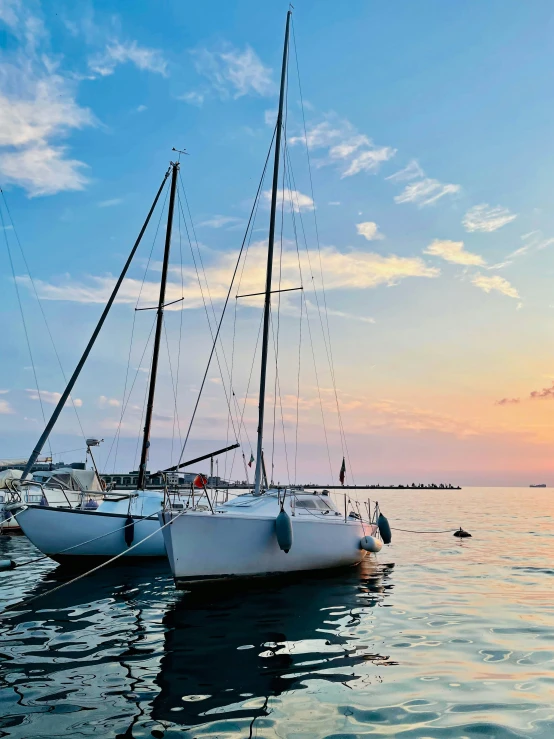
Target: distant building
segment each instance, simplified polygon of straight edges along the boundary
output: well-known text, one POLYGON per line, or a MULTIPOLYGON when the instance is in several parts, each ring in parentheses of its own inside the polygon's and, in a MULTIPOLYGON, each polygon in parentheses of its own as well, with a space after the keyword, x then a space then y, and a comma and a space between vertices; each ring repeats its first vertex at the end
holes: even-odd
MULTIPOLYGON (((136 470, 126 473, 115 472, 110 474, 101 474, 101 478, 109 485, 113 484, 116 489, 133 489, 137 487, 139 471, 136 470)), ((164 483, 163 476, 159 473, 151 474, 148 470, 146 473, 146 488, 158 488, 163 487, 164 483)), ((179 486, 187 486, 192 483, 197 473, 188 473, 179 473, 178 477, 179 481, 179 486)))
MULTIPOLYGON (((32 465, 31 472, 50 471, 65 467, 69 467, 73 469, 80 469, 84 470, 86 466, 84 462, 76 462, 68 464, 61 462, 56 463, 43 462, 32 465)), ((23 471, 27 463, 19 463, 10 464, 0 463, 0 471, 3 471, 7 469, 17 469, 23 471)))

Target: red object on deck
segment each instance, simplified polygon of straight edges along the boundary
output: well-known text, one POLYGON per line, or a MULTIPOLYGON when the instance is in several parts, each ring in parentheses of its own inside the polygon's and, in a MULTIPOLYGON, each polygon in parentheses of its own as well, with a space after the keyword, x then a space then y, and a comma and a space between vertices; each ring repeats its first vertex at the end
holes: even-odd
POLYGON ((194 487, 203 489, 207 484, 208 483, 208 479, 206 476, 199 474, 194 479, 193 483, 194 487))

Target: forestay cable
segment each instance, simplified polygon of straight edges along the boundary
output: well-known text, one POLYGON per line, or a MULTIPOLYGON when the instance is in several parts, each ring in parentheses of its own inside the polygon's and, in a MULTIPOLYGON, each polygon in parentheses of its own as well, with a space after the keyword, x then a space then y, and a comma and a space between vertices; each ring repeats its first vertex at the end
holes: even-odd
POLYGON ((274 131, 256 194, 244 237, 241 246, 229 288, 226 296, 223 308, 212 345, 206 368, 195 404, 187 432, 180 455, 178 465, 182 461, 192 426, 204 387, 212 358, 216 348, 216 343, 218 339, 228 303, 244 247, 258 200, 263 182, 275 135, 274 131))

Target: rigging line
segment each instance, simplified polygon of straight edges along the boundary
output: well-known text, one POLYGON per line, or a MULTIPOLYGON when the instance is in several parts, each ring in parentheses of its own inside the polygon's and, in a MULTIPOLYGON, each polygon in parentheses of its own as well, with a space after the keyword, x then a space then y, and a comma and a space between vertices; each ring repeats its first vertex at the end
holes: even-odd
MULTIPOLYGON (((247 244, 237 287, 236 299, 240 290, 254 231, 254 227, 257 217, 261 200, 258 195, 257 202, 255 199, 255 208, 247 244)), ((249 380, 241 417, 241 424, 247 438, 248 443, 252 453, 252 443, 244 420, 245 405, 251 380, 254 363, 254 358, 251 367, 249 380)), ((265 181, 268 159, 272 149, 276 133, 276 127, 275 125, 266 161, 259 188, 261 190, 265 181)), ((232 458, 229 476, 231 478, 235 462, 236 450, 232 458)), ((255 351, 256 353, 258 344, 262 322, 260 322, 255 351)), ((237 302, 235 302, 235 322, 236 318, 237 302)), ((261 319, 263 322, 263 310, 261 319)), ((247 481, 249 482, 247 473, 247 481)))
POLYGON ((331 376, 334 383, 334 369, 332 363, 328 345, 328 341, 321 314, 321 309, 313 271, 306 233, 297 194, 293 168, 290 158, 290 154, 287 147, 285 147, 285 156, 289 162, 289 175, 290 179, 291 199, 295 193, 297 202, 296 209, 298 213, 300 223, 307 257, 311 280, 319 316, 325 348, 330 369, 331 376))
POLYGON ((53 456, 58 456, 64 454, 66 454, 78 451, 85 451, 86 447, 81 447, 73 449, 53 453, 53 456))
MULTIPOLYGON (((17 280, 15 272, 13 260, 3 214, 0 207, 0 220, 5 239, 6 246, 13 280, 15 288, 19 310, 22 322, 33 373, 39 402, 44 423, 46 426, 46 421, 41 393, 39 386, 38 379, 26 322, 24 314, 17 280)), ((50 452, 50 457, 52 457, 52 452, 50 440, 49 439, 48 444, 50 452)))
POLYGON ((151 366, 150 366, 145 387, 145 390, 142 407, 141 418, 139 426, 139 432, 137 437, 137 441, 133 463, 133 468, 138 469, 137 465, 138 457, 138 452, 141 441, 143 437, 142 431, 143 427, 143 422, 145 417, 148 393, 151 379, 152 371, 151 366))
POLYGON ((154 247, 156 242, 157 237, 160 227, 163 214, 164 214, 170 190, 169 191, 169 187, 166 191, 163 205, 161 209, 159 218, 155 233, 152 242, 146 266, 143 275, 143 277, 135 306, 135 308, 139 308, 138 307, 144 286, 151 261, 154 247))
MULTIPOLYGON (((233 375, 234 369, 235 347, 236 330, 237 310, 238 302, 235 298, 234 309, 233 329, 232 336, 231 361, 231 374, 229 384, 229 392, 233 393, 233 375)), ((228 415, 227 419, 226 430, 226 442, 228 445, 229 439, 229 431, 230 421, 228 415)), ((227 466, 228 460, 227 456, 225 456, 224 465, 224 479, 226 479, 227 466)))
MULTIPOLYGON (((278 369, 279 351, 280 325, 281 293, 284 219, 285 182, 286 168, 286 160, 283 161, 282 174, 281 218, 280 231, 279 267, 278 290, 276 341, 275 340, 275 332, 273 322, 273 316, 271 313, 273 339, 275 356, 275 370, 273 412, 272 443, 271 464, 271 476, 273 480, 274 474, 275 443, 277 400, 278 369)), ((284 102, 285 109, 284 114, 284 119, 282 125, 283 138, 286 140, 286 136, 288 113, 289 64, 289 48, 287 44, 286 72, 285 75, 284 102)), ((286 452, 286 441, 285 443, 285 454, 286 452)), ((290 483, 290 473, 289 475, 289 485, 290 483)))
MULTIPOLYGON (((192 230, 205 283, 209 301, 214 318, 214 326, 217 326, 218 323, 214 305, 211 295, 201 252, 196 235, 185 188, 181 177, 181 182, 192 230)), ((231 406, 234 402, 235 409, 238 417, 239 409, 235 394, 232 391, 232 387, 228 395, 222 368, 216 343, 215 353, 217 362, 229 412, 229 416, 236 440, 240 435, 240 426, 237 437, 231 406)), ((185 219, 185 226, 189 240, 195 268, 197 275, 211 335, 213 336, 213 332, 211 322, 200 279, 193 250, 185 219)), ((222 358, 228 378, 230 373, 224 346, 220 339, 222 358)))
POLYGON ((266 158, 263 170, 249 218, 245 234, 242 242, 237 261, 221 315, 214 342, 209 356, 207 365, 193 412, 185 440, 179 460, 179 464, 182 459, 196 413, 200 399, 203 390, 213 354, 215 352, 216 342, 219 335, 226 309, 238 268, 253 216, 256 211, 256 206, 263 183, 275 135, 274 132, 266 158))
MULTIPOLYGON (((238 297, 238 293, 240 289, 247 261, 249 250, 252 240, 254 230, 254 226, 256 221, 261 198, 260 200, 259 195, 255 201, 255 208, 251 226, 244 258, 238 283, 236 296, 238 297)), ((263 172, 262 173, 261 184, 258 189, 261 190, 265 181, 268 160, 273 147, 274 140, 276 135, 276 125, 275 125, 266 160, 263 172)))
MULTIPOLYGON (((175 395, 176 413, 177 415, 177 406, 179 386, 181 351, 183 327, 183 306, 181 306, 180 316, 179 335, 176 375, 176 390, 175 395)), ((181 218, 181 213, 178 212, 179 253, 180 257, 180 270, 182 295, 184 298, 184 283, 183 264, 182 241, 181 218)), ((179 422, 178 416, 174 415, 172 433, 171 453, 170 457, 172 464, 174 463, 173 452, 174 447, 175 425, 175 421, 179 422)), ((182 443, 182 437, 179 423, 179 438, 180 446, 182 443)), ((180 160, 180 153, 179 155, 179 162, 180 160)))
POLYGON ((113 472, 115 469, 117 462, 120 434, 124 412, 124 407, 126 408, 125 398, 128 382, 129 374, 136 322, 136 313, 142 293, 154 247, 160 227, 163 214, 164 214, 169 194, 169 187, 166 191, 165 197, 154 235, 146 267, 143 276, 137 299, 133 313, 132 327, 127 362, 124 386, 121 405, 122 409, 117 431, 109 451, 108 457, 106 461, 106 467, 112 450, 115 441, 115 451, 113 472))
MULTIPOLYGON (((342 434, 350 465, 349 451, 344 430, 336 386, 336 380, 333 355, 326 295, 322 264, 318 224, 316 210, 313 208, 315 232, 319 258, 326 322, 329 345, 330 361, 330 365, 339 419, 339 423, 342 428, 342 434)), ((305 112, 299 67, 297 47, 295 35, 294 22, 292 23, 293 41, 301 105, 305 143, 312 201, 315 202, 313 182, 305 116, 305 112)))
MULTIPOLYGON (((171 383, 174 399, 174 409, 173 428, 175 428, 175 422, 176 420, 180 445, 182 442, 182 438, 180 424, 178 415, 177 396, 177 380, 174 379, 171 360, 170 349, 166 326, 164 321, 163 328, 168 356, 168 361, 170 372, 171 383)), ((171 455, 171 460, 173 463, 173 459, 171 455)))
MULTIPOLYGON (((300 74, 296 41, 295 37, 294 22, 293 23, 293 41, 298 82, 303 124, 304 136, 305 143, 309 177, 311 198, 313 203, 315 203, 314 189, 307 133, 306 121, 300 74)), ((331 343, 326 296, 322 265, 319 232, 316 210, 314 206, 313 213, 317 247, 319 256, 320 270, 325 311, 328 337, 330 348, 331 343)), ((334 374, 334 363, 332 371, 334 374)))
MULTIPOLYGON (((238 438, 232 415, 231 402, 227 390, 224 374, 222 370, 219 354, 217 350, 217 339, 219 334, 218 330, 215 339, 208 309, 196 260, 192 243, 183 212, 184 223, 191 250, 191 253, 201 295, 204 308, 208 322, 208 326, 212 340, 215 354, 223 389, 225 396, 234 435, 238 442, 238 438)), ((177 194, 178 205, 182 210, 182 205, 179 190, 177 194)), ((188 440, 188 434, 181 453, 180 463, 184 449, 188 440)), ((227 374, 229 371, 226 364, 227 374)), ((225 355, 223 351, 224 359, 225 355)))
MULTIPOLYGON (((280 384, 280 380, 277 366, 276 369, 275 393, 276 395, 274 405, 276 408, 277 400, 277 392, 279 399, 279 404, 281 416, 281 422, 283 434, 283 441, 287 472, 288 482, 290 487, 291 479, 288 458, 283 412, 282 399, 280 384)), ((270 323, 272 331, 273 344, 275 353, 277 354, 276 341, 272 312, 270 315, 270 323)), ((273 464, 273 457, 272 459, 272 466, 273 464)))
MULTIPOLYGON (((128 527, 137 525, 145 520, 155 520, 158 516, 157 512, 147 517, 138 518, 136 521, 134 518, 133 523, 127 523, 123 526, 114 530, 111 530, 100 535, 90 539, 71 546, 58 552, 57 555, 59 555, 94 542, 105 537, 120 532, 128 527)), ((43 555, 43 556, 30 560, 21 563, 17 563, 13 569, 17 569, 30 564, 35 564, 46 559, 51 559, 50 555, 43 555)), ((13 518, 19 514, 12 514, 13 518)))
POLYGON ((324 433, 328 456, 329 466, 331 477, 333 476, 332 468, 329 445, 322 400, 321 391, 318 374, 313 341, 310 323, 308 308, 305 296, 304 297, 306 317, 306 322, 308 329, 309 339, 312 352, 312 356, 313 360, 319 399, 324 433))
POLYGON ((302 328, 303 308, 302 296, 300 302, 300 313, 299 334, 298 357, 297 393, 296 404, 296 419, 295 442, 294 476, 294 482, 296 485, 298 481, 297 476, 298 439, 299 417, 299 407, 300 385, 301 363, 302 328))
POLYGON ((131 551, 158 533, 186 512, 183 510, 166 523, 161 526, 150 534, 128 548, 106 561, 66 582, 62 583, 46 592, 37 595, 23 602, 6 606, 0 615, 0 618, 4 613, 25 607, 31 603, 45 596, 50 595, 64 587, 68 586, 99 570, 117 560, 131 551))
MULTIPOLYGON (((240 422, 243 426, 246 433, 249 444, 251 444, 244 422, 244 417, 248 395, 252 378, 254 366, 263 323, 263 313, 261 313, 257 336, 256 342, 253 354, 249 375, 245 396, 244 395, 243 405, 240 422)), ((234 465, 236 450, 235 450, 231 467, 230 476, 231 476, 234 465)))
MULTIPOLYGON (((136 369, 134 378, 126 400, 124 406, 122 406, 122 414, 116 431, 116 435, 120 433, 123 418, 132 394, 136 381, 141 370, 141 366, 149 344, 154 328, 156 321, 156 317, 154 317, 150 331, 146 341, 144 347, 140 360, 136 369)), ((115 435, 106 460, 105 465, 107 469, 109 459, 115 442, 116 437, 115 435)))
MULTIPOLYGON (((0 191, 20 251, 38 304, 55 354, 65 383, 67 386, 67 380, 50 328, 47 318, 36 288, 20 239, 3 190, 0 187, 0 191)), ((78 422, 84 440, 86 440, 86 438, 76 406, 72 396, 69 397, 78 422)))
MULTIPOLYGON (((275 372, 274 391, 273 414, 272 445, 271 466, 272 478, 274 469, 275 441, 276 418, 277 398, 278 366, 279 345, 280 325, 281 291, 282 277, 283 234, 284 228, 284 208, 285 178, 286 162, 283 162, 282 185, 281 212, 280 235, 279 269, 278 286, 277 328, 277 339, 275 343, 274 329, 272 320, 272 327, 275 356, 275 372)), ((285 94, 285 102, 288 100, 285 94)), ((287 84, 288 82, 288 71, 287 73, 287 84)), ((287 106, 286 111, 289 111, 287 106)))
MULTIPOLYGON (((303 235, 304 241, 316 304, 329 366, 336 406, 339 429, 339 435, 343 456, 345 456, 345 451, 351 471, 352 469, 341 412, 337 394, 336 379, 331 347, 328 343, 322 317, 322 313, 312 268, 312 264, 308 247, 304 224, 300 210, 300 206, 297 198, 297 208, 303 235)), ((288 149, 285 144, 285 156, 289 158, 289 166, 291 178, 290 185, 291 192, 296 193, 296 186, 288 149)), ((352 473, 353 481, 354 477, 352 473)))
MULTIPOLYGON (((330 471, 332 477, 332 468, 329 444, 321 394, 321 389, 317 369, 317 365, 315 355, 314 345, 309 317, 307 301, 303 292, 302 295, 306 311, 306 320, 313 361, 322 419, 325 441, 326 445, 330 471)), ((291 209, 293 228, 297 250, 297 256, 302 285, 304 283, 298 243, 298 237, 294 212, 294 203, 292 199, 292 195, 290 195, 291 209)), ((292 191, 292 184, 289 179, 289 191, 292 191)), ((285 157, 287 147, 285 141, 285 157)))

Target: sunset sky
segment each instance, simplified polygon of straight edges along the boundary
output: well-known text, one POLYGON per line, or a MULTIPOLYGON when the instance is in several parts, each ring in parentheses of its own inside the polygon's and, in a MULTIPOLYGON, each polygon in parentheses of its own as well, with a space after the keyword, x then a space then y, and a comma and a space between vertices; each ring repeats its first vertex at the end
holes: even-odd
MULTIPOLYGON (((323 271, 337 391, 348 445, 347 480, 359 482, 450 482, 464 485, 554 483, 554 256, 552 103, 554 8, 551 2, 506 0, 458 3, 298 0, 293 15, 307 134, 304 125, 293 45, 290 59, 287 142, 294 179, 286 186, 283 233, 282 288, 301 285, 290 201, 294 206, 309 327, 302 307, 297 481, 337 482, 342 456, 333 383, 317 307, 322 305, 320 258, 323 271), (311 159, 312 193, 306 154, 306 138, 311 159)), ((0 180, 16 229, 1 201, 2 361, 0 367, 0 458, 28 456, 44 426, 4 236, 9 240, 45 414, 49 417, 64 381, 15 237, 20 240, 65 373, 72 372, 134 241, 175 148, 188 150, 180 168, 215 314, 221 311, 271 138, 276 115, 279 74, 287 3, 246 1, 47 3, 0 0, 0 180)), ((140 360, 155 312, 133 312, 144 277, 140 306, 155 305, 166 221, 160 208, 73 396, 85 435, 105 438, 98 460, 105 471, 134 469, 150 352, 140 360), (129 356, 128 388, 137 377, 121 426, 121 440, 108 457, 121 412, 129 356)), ((177 459, 212 341, 184 223, 175 218, 168 300, 185 299, 167 312, 150 465, 153 471, 177 459), (174 421, 176 364, 179 425, 174 421)), ((274 480, 294 480, 300 292, 282 297, 279 342, 279 385, 274 480), (280 405, 283 413, 288 458, 283 451, 280 405)), ((233 388, 242 409, 261 317, 261 298, 235 301, 235 289, 223 330, 222 375, 233 364, 233 388)), ((220 372, 214 361, 185 458, 233 443, 220 372)), ((269 210, 269 174, 264 185, 239 294, 263 291, 269 210)), ((57 459, 82 460, 83 439, 72 408, 64 411, 50 442, 57 459)), ((248 436, 240 435, 246 459, 254 448, 259 363, 256 357, 245 414, 248 436)), ((265 454, 271 458, 275 359, 270 357, 265 454)), ((231 475, 244 479, 244 467, 237 456, 231 475)), ((230 474, 231 460, 220 459, 220 472, 230 474)))

